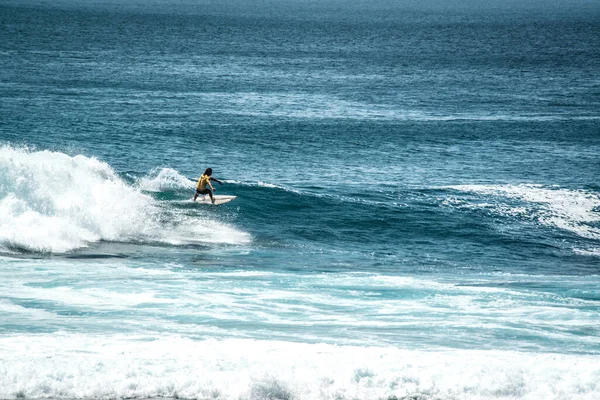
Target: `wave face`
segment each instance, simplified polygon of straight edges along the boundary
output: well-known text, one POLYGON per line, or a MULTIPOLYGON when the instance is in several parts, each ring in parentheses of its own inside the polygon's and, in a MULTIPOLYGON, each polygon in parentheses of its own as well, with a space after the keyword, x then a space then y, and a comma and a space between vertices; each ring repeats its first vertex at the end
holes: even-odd
POLYGON ((0 249, 7 251, 21 251, 62 253, 102 241, 133 242, 158 242, 175 244, 198 243, 223 243, 238 244, 249 243, 249 235, 206 217, 180 212, 162 207, 159 202, 123 180, 107 163, 82 155, 70 156, 59 152, 39 151, 3 146, 0 150, 0 249))

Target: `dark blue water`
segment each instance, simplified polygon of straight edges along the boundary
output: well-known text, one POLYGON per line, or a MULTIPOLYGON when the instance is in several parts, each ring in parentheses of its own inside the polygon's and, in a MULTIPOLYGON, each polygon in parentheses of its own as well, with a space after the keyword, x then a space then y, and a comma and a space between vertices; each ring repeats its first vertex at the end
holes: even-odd
POLYGON ((0 1, 0 371, 0 398, 65 398, 380 399, 597 398, 600 344, 600 185, 600 8, 591 2, 547 6, 538 4, 322 3, 274 1, 258 5, 242 2, 62 2, 0 1), (239 196, 232 203, 216 207, 191 203, 196 179, 209 166, 223 183, 216 193, 239 196))

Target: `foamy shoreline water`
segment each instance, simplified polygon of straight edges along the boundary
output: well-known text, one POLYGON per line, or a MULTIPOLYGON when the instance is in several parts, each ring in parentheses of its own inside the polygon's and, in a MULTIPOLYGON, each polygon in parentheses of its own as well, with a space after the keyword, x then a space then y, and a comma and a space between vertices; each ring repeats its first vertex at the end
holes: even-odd
POLYGON ((372 399, 399 398, 450 399, 493 399, 506 397, 524 399, 556 398, 595 399, 600 393, 598 356, 523 353, 511 351, 413 351, 390 347, 365 347, 248 340, 207 340, 201 341, 172 337, 147 341, 124 337, 107 338, 70 335, 40 335, 34 342, 18 337, 0 339, 1 348, 12 347, 12 355, 1 361, 0 399, 29 398, 83 398, 288 399, 372 399))

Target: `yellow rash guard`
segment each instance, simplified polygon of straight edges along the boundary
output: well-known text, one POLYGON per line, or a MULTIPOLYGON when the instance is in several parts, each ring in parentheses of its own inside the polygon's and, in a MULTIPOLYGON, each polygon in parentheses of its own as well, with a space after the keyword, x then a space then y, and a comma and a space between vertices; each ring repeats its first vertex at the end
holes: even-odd
POLYGON ((210 182, 210 176, 206 175, 202 175, 198 181, 197 186, 197 190, 202 190, 206 189, 206 185, 210 182))

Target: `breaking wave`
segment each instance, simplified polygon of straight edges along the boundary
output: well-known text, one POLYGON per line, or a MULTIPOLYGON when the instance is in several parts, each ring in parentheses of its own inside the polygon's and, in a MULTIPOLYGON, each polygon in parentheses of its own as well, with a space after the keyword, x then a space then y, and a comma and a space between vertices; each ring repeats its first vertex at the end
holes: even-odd
POLYGON ((93 157, 80 155, 72 156, 59 152, 34 150, 3 145, 0 149, 0 251, 8 252, 21 251, 60 253, 87 246, 97 241, 154 242, 173 244, 212 243, 242 244, 249 242, 251 236, 232 227, 204 216, 199 212, 183 211, 166 207, 142 190, 160 190, 152 180, 140 186, 130 185, 119 176, 110 165, 93 157))
POLYGON ((596 227, 600 219, 600 196, 596 193, 582 189, 570 189, 551 186, 528 184, 520 185, 461 185, 446 187, 448 189, 485 196, 484 201, 471 201, 458 198, 449 198, 446 203, 462 207, 481 208, 489 209, 499 214, 516 216, 534 220, 542 225, 562 229, 587 239, 600 239, 600 228, 596 227))

